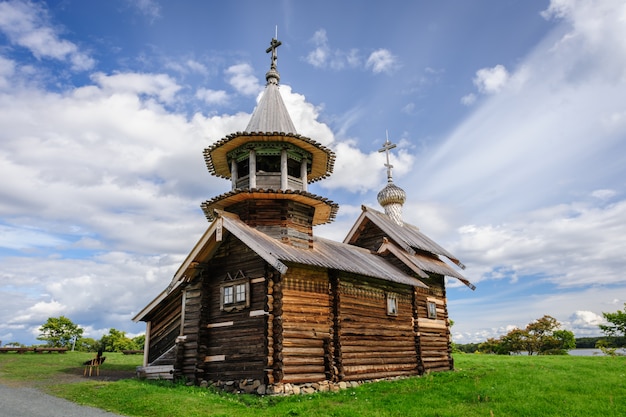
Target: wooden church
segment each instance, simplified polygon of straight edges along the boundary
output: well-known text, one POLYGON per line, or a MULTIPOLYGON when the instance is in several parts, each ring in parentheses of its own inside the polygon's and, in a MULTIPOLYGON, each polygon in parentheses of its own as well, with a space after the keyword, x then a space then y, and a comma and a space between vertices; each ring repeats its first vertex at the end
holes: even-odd
POLYGON ((280 94, 275 50, 281 43, 274 38, 266 52, 271 53, 271 66, 266 75, 267 85, 245 131, 228 135, 203 151, 209 173, 232 181, 231 190, 201 204, 210 225, 176 273, 168 287, 133 318, 147 323, 143 374, 161 377, 183 377, 192 382, 256 380, 265 385, 327 381, 359 381, 453 369, 444 276, 459 279, 473 289, 472 285, 443 258, 463 269, 461 261, 411 225, 402 221, 401 209, 407 195, 392 180, 388 151, 395 146, 387 140, 381 151, 387 152, 388 183, 377 197, 385 213, 366 207, 342 243, 314 236, 312 227, 331 222, 336 216, 338 204, 307 191, 307 184, 323 179, 333 172, 335 153, 313 140, 297 133, 280 94))

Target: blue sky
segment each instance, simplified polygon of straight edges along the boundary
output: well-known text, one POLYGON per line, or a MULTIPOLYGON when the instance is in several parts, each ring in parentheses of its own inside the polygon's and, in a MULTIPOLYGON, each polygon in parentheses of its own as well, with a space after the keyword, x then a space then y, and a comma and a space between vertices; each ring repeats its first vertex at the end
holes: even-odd
POLYGON ((265 51, 278 26, 281 92, 299 132, 333 149, 338 154, 333 176, 312 186, 311 191, 336 201, 341 207, 336 222, 315 229, 316 234, 341 241, 365 204, 377 209, 376 194, 385 184, 384 156, 377 152, 386 136, 399 145, 392 156, 395 183, 408 193, 403 216, 466 263, 465 274, 478 288, 473 292, 451 280, 447 298, 456 342, 484 341, 549 313, 578 336, 597 335, 602 312, 621 310, 626 299, 626 7, 618 0, 527 0, 339 2, 331 1, 64 1, 0 1, 0 341, 34 344, 38 327, 50 316, 66 315, 85 328, 85 335, 98 338, 112 326, 135 336, 145 329, 130 319, 164 287, 207 226, 199 203, 230 189, 229 182, 209 175, 201 151, 226 135, 245 128, 263 86, 270 61, 265 51))

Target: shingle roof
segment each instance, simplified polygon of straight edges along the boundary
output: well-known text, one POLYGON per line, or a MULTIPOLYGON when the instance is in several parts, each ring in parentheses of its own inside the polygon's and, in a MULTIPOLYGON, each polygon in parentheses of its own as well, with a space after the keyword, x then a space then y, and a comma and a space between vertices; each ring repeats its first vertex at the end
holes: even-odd
MULTIPOLYGON (((386 215, 378 211, 362 205, 363 212, 346 237, 344 243, 352 244, 356 242, 365 224, 369 221, 379 228, 394 245, 404 251, 403 261, 422 270, 457 278, 471 289, 475 289, 474 285, 444 262, 437 258, 437 255, 445 257, 464 270, 464 264, 456 257, 420 231, 417 227, 407 223, 399 225, 386 215)), ((394 247, 383 244, 378 252, 382 253, 394 247)))
POLYGON ((268 83, 262 96, 250 119, 248 125, 245 130, 247 132, 283 132, 289 134, 296 134, 297 132, 281 96, 278 85, 272 83, 268 83))

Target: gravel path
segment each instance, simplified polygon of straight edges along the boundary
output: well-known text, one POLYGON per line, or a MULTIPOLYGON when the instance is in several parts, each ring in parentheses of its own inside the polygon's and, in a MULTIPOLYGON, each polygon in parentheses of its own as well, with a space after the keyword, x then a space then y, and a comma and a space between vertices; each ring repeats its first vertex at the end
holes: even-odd
POLYGON ((111 413, 95 408, 78 405, 69 401, 48 395, 32 388, 16 388, 0 385, 0 416, 5 417, 120 417, 119 415, 111 413))

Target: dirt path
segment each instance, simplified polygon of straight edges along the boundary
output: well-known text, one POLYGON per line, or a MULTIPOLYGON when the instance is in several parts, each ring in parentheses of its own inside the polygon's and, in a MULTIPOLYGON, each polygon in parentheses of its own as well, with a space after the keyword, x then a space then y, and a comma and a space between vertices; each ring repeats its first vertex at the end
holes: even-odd
POLYGON ((45 394, 39 390, 33 388, 19 387, 10 387, 0 384, 0 414, 4 417, 120 417, 119 415, 107 412, 96 408, 79 405, 63 399, 45 394))

